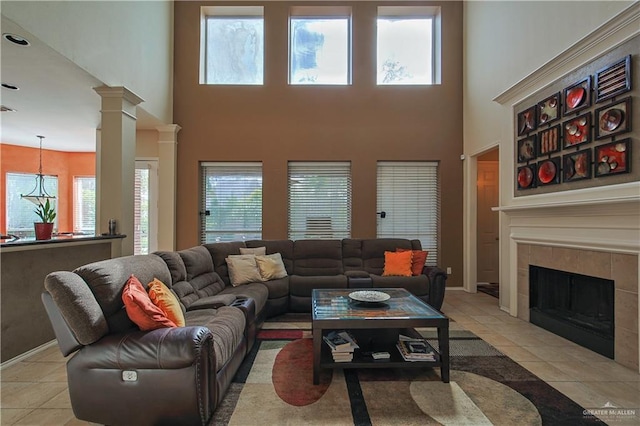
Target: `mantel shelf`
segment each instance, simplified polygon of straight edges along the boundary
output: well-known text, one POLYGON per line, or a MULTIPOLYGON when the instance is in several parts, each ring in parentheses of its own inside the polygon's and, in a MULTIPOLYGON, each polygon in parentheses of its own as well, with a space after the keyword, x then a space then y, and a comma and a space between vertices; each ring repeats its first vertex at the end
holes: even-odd
POLYGON ((569 201, 548 202, 533 204, 524 204, 494 207, 493 206, 492 211, 506 212, 507 214, 512 213, 524 212, 534 210, 547 209, 570 208, 597 207, 604 206, 609 207, 613 205, 630 205, 637 204, 640 210, 640 195, 636 196, 624 196, 620 197, 604 198, 593 200, 569 201))

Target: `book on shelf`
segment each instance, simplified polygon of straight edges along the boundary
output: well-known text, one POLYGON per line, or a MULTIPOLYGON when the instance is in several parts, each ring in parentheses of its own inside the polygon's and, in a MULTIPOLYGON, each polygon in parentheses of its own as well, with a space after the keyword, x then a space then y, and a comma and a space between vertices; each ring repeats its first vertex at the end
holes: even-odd
POLYGON ((349 362, 353 360, 353 352, 334 352, 332 353, 334 362, 349 362))
POLYGON ((435 361, 436 357, 435 352, 431 345, 423 339, 414 339, 406 340, 400 339, 397 344, 397 348, 405 361, 435 361))
POLYGON ((323 336, 323 339, 331 349, 332 352, 352 352, 359 347, 353 336, 348 331, 342 330, 334 330, 323 336))

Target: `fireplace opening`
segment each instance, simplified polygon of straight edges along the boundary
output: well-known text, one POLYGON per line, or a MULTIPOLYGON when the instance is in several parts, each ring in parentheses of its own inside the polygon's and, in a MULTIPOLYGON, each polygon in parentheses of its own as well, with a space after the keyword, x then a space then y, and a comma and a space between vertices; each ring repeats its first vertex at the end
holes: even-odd
POLYGON ((614 359, 614 281, 530 265, 529 273, 530 289, 530 322, 609 358, 614 359))

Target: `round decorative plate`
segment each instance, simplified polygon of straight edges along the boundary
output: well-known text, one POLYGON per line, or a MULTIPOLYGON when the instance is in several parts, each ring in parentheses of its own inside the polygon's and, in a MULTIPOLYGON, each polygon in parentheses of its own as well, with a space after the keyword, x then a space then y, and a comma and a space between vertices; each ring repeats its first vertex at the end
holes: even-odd
POLYGON ((349 298, 356 301, 360 302, 375 303, 380 303, 390 299, 390 295, 384 292, 367 290, 360 291, 355 291, 349 294, 349 298))
POLYGON ((552 182, 556 175, 556 166, 554 162, 550 160, 543 162, 538 171, 538 176, 541 182, 545 184, 552 182))
POLYGON ((615 108, 605 112, 601 117, 600 122, 600 128, 605 131, 611 132, 618 128, 622 122, 624 118, 624 112, 619 109, 615 108))
POLYGON ((568 91, 567 96, 567 106, 572 109, 575 108, 581 104, 585 96, 585 89, 582 87, 574 87, 568 91))
POLYGON ((527 167, 524 167, 519 170, 517 178, 518 183, 521 188, 528 188, 531 184, 533 180, 533 174, 531 168, 527 167))

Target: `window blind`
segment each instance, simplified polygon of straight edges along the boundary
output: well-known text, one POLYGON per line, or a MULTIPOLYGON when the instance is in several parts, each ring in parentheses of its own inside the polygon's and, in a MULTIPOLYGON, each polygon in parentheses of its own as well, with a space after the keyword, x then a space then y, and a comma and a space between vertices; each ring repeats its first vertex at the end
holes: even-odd
POLYGON ((74 179, 73 222, 74 223, 73 232, 77 233, 94 234, 96 231, 95 224, 96 208, 95 177, 87 177, 75 176, 74 179))
POLYGON ((378 162, 377 171, 377 211, 386 213, 384 218, 378 217, 377 234, 378 238, 396 238, 419 239, 424 250, 430 251, 425 264, 435 267, 438 263, 439 232, 440 216, 440 197, 437 162, 378 162))
POLYGON ((350 162, 288 162, 288 228, 289 238, 293 240, 314 238, 327 239, 350 237, 351 217, 351 202, 352 190, 350 162))
POLYGON ((200 237, 201 243, 258 239, 262 239, 262 162, 206 162, 201 164, 201 228, 200 237))
POLYGON ((134 254, 148 254, 149 250, 149 176, 150 170, 148 165, 136 162, 134 178, 134 254))

